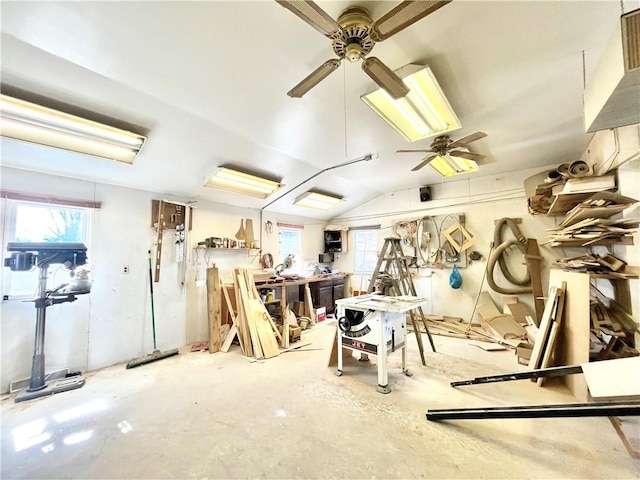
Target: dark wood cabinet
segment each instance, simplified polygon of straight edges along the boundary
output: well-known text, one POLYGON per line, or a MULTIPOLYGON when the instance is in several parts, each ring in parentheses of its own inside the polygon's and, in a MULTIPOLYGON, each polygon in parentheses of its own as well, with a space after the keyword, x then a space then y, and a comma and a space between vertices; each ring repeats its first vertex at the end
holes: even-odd
POLYGON ((325 307, 328 315, 334 313, 335 301, 344 297, 344 277, 339 277, 310 283, 309 285, 313 303, 315 308, 325 307))
POLYGON ((333 285, 333 299, 334 305, 337 300, 344 298, 344 282, 339 283, 341 284, 337 284, 333 285))

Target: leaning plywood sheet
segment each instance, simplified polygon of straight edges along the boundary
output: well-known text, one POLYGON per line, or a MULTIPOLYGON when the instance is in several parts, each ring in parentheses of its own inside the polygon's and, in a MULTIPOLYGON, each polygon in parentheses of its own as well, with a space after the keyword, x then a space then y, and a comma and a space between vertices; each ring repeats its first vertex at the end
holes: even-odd
POLYGON ((616 400, 620 401, 629 400, 640 400, 640 357, 630 357, 628 358, 616 359, 585 363, 581 364, 582 369, 592 398, 599 401, 616 400))
POLYGON ((528 306, 522 303, 511 303, 504 306, 504 314, 510 315, 520 324, 525 325, 527 324, 526 317, 531 315, 528 306))
POLYGON ((252 315, 256 332, 258 336, 263 353, 265 358, 271 358, 279 354, 278 344, 268 318, 269 315, 261 301, 258 299, 251 299, 249 302, 248 308, 252 315))
POLYGON ((530 360, 529 365, 529 369, 538 369, 540 366, 553 321, 553 314, 555 310, 558 296, 561 289, 556 287, 551 287, 549 295, 545 304, 545 308, 539 328, 539 331, 530 360))
MULTIPOLYGON (((552 315, 553 322, 549 334, 540 365, 540 368, 546 368, 551 367, 555 354, 557 337, 558 337, 564 312, 564 306, 566 291, 566 284, 564 281, 558 293, 555 310, 552 315)), ((543 376, 537 379, 537 385, 542 387, 546 380, 543 376)))

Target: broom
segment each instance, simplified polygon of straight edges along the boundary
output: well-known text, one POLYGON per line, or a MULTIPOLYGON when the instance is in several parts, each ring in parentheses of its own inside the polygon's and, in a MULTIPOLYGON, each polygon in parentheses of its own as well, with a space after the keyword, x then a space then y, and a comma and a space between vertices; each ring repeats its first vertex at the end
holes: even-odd
POLYGON ((175 349, 164 352, 158 351, 156 344, 155 315, 154 308, 153 281, 151 255, 151 249, 148 252, 148 262, 149 272, 151 305, 153 340, 154 351, 150 354, 132 360, 125 365, 127 369, 133 368, 159 360, 173 356, 178 354, 178 349, 175 349))

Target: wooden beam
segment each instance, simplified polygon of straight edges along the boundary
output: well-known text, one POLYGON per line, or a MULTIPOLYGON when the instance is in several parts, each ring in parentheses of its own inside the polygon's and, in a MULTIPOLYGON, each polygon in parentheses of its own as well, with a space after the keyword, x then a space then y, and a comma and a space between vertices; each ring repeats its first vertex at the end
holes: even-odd
POLYGON ((208 308, 209 336, 209 353, 211 354, 220 351, 221 345, 220 329, 221 327, 221 297, 219 273, 218 269, 214 267, 207 269, 207 304, 208 308))
POLYGON ((542 320, 542 316, 545 308, 544 299, 544 293, 542 285, 541 267, 542 261, 538 247, 537 240, 529 238, 527 242, 525 258, 530 271, 532 290, 536 315, 536 326, 540 326, 542 320))

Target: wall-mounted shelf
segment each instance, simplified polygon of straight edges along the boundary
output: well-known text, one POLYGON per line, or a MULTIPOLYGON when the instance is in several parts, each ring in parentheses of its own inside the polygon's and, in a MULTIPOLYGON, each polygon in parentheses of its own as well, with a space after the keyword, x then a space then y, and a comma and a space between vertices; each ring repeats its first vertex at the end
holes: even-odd
POLYGON ((346 232, 338 230, 334 231, 332 230, 324 230, 324 253, 347 253, 346 232))

